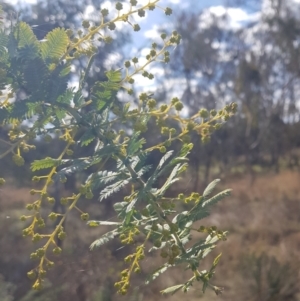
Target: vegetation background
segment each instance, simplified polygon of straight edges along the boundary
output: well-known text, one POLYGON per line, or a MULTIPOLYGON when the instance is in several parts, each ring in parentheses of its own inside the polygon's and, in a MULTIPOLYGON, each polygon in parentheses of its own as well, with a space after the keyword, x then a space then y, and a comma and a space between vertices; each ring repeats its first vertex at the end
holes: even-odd
MULTIPOLYGON (((223 255, 214 280, 217 285, 224 286, 224 294, 218 297, 209 292, 205 296, 197 286, 186 295, 177 294, 169 298, 174 300, 184 298, 210 300, 244 300, 263 301, 300 300, 300 184, 300 134, 299 106, 300 80, 300 2, 295 0, 256 0, 248 1, 229 0, 226 6, 214 6, 201 11, 181 9, 181 3, 174 5, 175 16, 172 21, 182 36, 182 43, 172 54, 170 66, 155 66, 161 75, 156 85, 155 96, 163 102, 174 92, 187 104, 192 113, 200 108, 215 109, 232 100, 239 104, 239 113, 214 135, 209 143, 202 145, 196 136, 193 142, 195 147, 190 157, 191 167, 178 189, 201 191, 210 180, 218 177, 222 179, 222 186, 233 188, 233 196, 218 205, 206 223, 229 231, 228 240, 220 245, 223 255), (240 16, 240 22, 236 21, 233 16, 240 16)), ((47 288, 40 292, 32 292, 26 274, 32 265, 28 257, 33 247, 31 242, 23 238, 21 232, 23 226, 19 220, 25 205, 30 200, 29 187, 31 177, 28 166, 18 168, 9 160, 1 161, 0 176, 10 180, 0 191, 0 301, 46 301, 50 300, 99 301, 117 300, 123 298, 114 293, 113 283, 123 263, 121 259, 125 251, 115 241, 93 252, 88 251, 89 244, 100 234, 98 229, 92 231, 82 226, 79 219, 69 219, 66 226, 69 233, 68 238, 64 243, 64 252, 55 270, 50 273, 47 288)), ((4 4, 6 22, 17 16, 30 24, 40 39, 57 26, 71 27, 79 23, 81 15, 89 5, 98 8, 103 1, 39 1, 26 7, 4 4)), ((134 39, 126 31, 119 31, 117 42, 100 49, 96 58, 96 64, 89 81, 104 80, 104 72, 108 66, 118 65, 126 57, 134 39)), ((148 270, 160 257, 145 260, 143 273, 138 277, 127 298, 131 300, 157 300, 165 298, 159 295, 159 289, 179 282, 183 275, 174 271, 147 287, 143 280, 148 270)), ((120 194, 100 204, 96 198, 80 206, 90 212, 94 212, 95 218, 102 219, 112 214, 112 203, 118 198, 123 198, 120 194)), ((49 144, 40 142, 36 152, 30 152, 28 156, 39 157, 58 153, 61 146, 59 140, 49 144)), ((68 194, 76 185, 76 177, 65 185, 56 185, 52 193, 60 197, 68 194)), ((72 75, 75 82, 78 68, 82 62, 78 61, 72 75)), ((149 132, 145 133, 147 141, 158 139, 149 132)), ((157 160, 154 155, 149 161, 154 164, 157 160)), ((139 45, 138 51, 143 51, 143 45, 139 45)), ((95 14, 90 14, 88 18, 95 18, 95 14)))

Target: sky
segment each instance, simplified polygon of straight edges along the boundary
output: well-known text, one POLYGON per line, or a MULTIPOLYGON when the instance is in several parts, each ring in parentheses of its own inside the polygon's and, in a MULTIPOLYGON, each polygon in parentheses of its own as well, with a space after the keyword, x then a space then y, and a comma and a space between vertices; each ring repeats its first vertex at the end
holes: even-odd
MULTIPOLYGON (((162 10, 156 9, 150 12, 146 12, 146 18, 141 18, 137 17, 136 20, 141 27, 141 31, 135 33, 132 36, 135 47, 139 48, 145 45, 148 39, 154 37, 158 28, 162 26, 166 28, 170 28, 173 26, 176 15, 183 11, 199 12, 205 10, 214 13, 217 17, 225 13, 225 12, 230 15, 231 22, 230 26, 235 27, 240 26, 242 22, 249 19, 248 13, 245 9, 239 8, 232 8, 226 7, 227 0, 160 0, 158 4, 162 7, 171 7, 173 10, 173 16, 166 16, 162 10)), ((9 0, 11 4, 17 4, 23 5, 36 3, 39 0, 9 0)), ((101 4, 101 8, 107 8, 113 11, 114 6, 117 1, 106 0, 101 4)), ((88 6, 83 14, 83 17, 88 15, 99 14, 99 12, 93 9, 92 6, 88 6)), ((147 4, 150 0, 138 0, 138 5, 142 5, 147 4)), ((247 0, 246 0, 244 5, 247 5, 247 0)), ((126 9, 126 5, 124 3, 124 9, 126 9)), ((129 0, 123 3, 129 2, 129 0)), ((300 0, 293 0, 296 1, 300 1, 300 0)), ((207 20, 208 24, 209 20, 207 20)))
MULTIPOLYGON (((153 11, 147 11, 145 18, 136 17, 136 21, 141 27, 141 31, 132 33, 132 44, 125 49, 125 52, 129 59, 135 56, 139 57, 148 54, 151 41, 160 35, 157 34, 157 29, 162 27, 171 31, 174 27, 176 15, 183 11, 203 12, 198 25, 203 27, 208 26, 211 21, 211 14, 220 17, 226 13, 228 17, 228 21, 225 25, 236 30, 249 21, 253 21, 258 17, 256 13, 252 11, 250 12, 245 9, 245 5, 247 5, 247 0, 244 2, 244 6, 240 7, 230 7, 226 6, 227 0, 160 0, 158 4, 162 7, 171 7, 174 12, 172 16, 166 16, 162 10, 156 9, 153 11)), ((157 84, 155 80, 150 80, 139 75, 137 75, 135 79, 136 83, 139 83, 139 88, 143 91, 147 91, 155 89, 157 84)), ((152 72, 155 76, 159 77, 163 76, 163 68, 153 65, 147 70, 152 72)), ((99 10, 94 10, 92 6, 88 6, 84 12, 82 17, 86 17, 99 14, 99 10)), ((107 8, 112 12, 115 4, 117 1, 106 0, 101 4, 101 8, 107 8)), ((10 3, 15 3, 17 2, 23 5, 35 3, 38 0, 10 0, 10 3)), ((118 59, 118 52, 111 55, 106 66, 109 68, 110 61, 115 63, 118 59)), ((147 4, 150 0, 138 0, 138 4, 141 5, 147 4)), ((120 23, 119 28, 119 29, 123 29, 124 23, 120 23)), ((182 83, 177 83, 177 85, 182 87, 182 83)), ((124 11, 126 11, 126 5, 124 4, 124 11)), ((129 0, 124 2, 129 4, 129 0)), ((130 27, 127 29, 132 31, 130 27)), ((120 66, 122 66, 122 62, 120 62, 120 66)))
MULTIPOLYGON (((226 13, 228 17, 226 25, 234 29, 239 29, 248 22, 253 21, 258 17, 257 13, 248 11, 244 8, 238 7, 229 7, 225 4, 229 1, 223 0, 160 0, 159 5, 164 8, 171 7, 174 13, 170 16, 166 16, 162 10, 156 9, 153 11, 147 11, 145 18, 136 17, 136 22, 141 26, 141 31, 132 33, 132 44, 124 46, 124 52, 127 56, 126 59, 130 59, 135 56, 140 57, 139 61, 142 63, 147 60, 143 59, 149 52, 152 41, 156 39, 160 40, 157 29, 163 28, 169 31, 173 30, 176 16, 183 11, 191 11, 195 13, 203 11, 201 19, 199 17, 199 26, 206 27, 212 21, 211 14, 220 17, 226 13)), ((136 89, 145 92, 154 92, 157 88, 157 84, 156 80, 150 80, 140 75, 135 75, 136 89)), ((156 64, 151 64, 146 70, 154 74, 155 78, 164 78, 164 71, 162 67, 156 64)), ((111 62, 117 62, 120 58, 120 67, 122 67, 121 55, 114 53, 108 59, 106 66, 108 69, 111 62)), ((114 1, 106 0, 101 6, 101 8, 106 8, 113 12, 114 1)), ((183 87, 186 83, 180 79, 171 80, 170 85, 174 86, 183 87)), ((96 13, 92 8, 87 7, 85 15, 96 13)), ((150 0, 138 0, 139 5, 147 4, 150 0)), ((119 30, 123 29, 124 23, 120 23, 119 30)), ((128 30, 132 31, 129 26, 128 30)), ((126 10, 125 5, 123 10, 126 10)), ((179 95, 182 92, 178 91, 179 95)))
MULTIPOLYGON (((145 21, 141 23, 142 29, 141 35, 146 35, 146 39, 147 38, 151 37, 151 30, 156 30, 159 25, 165 24, 166 27, 168 23, 169 24, 173 24, 174 17, 178 11, 184 11, 182 10, 191 11, 200 11, 206 8, 213 6, 223 5, 224 0, 183 0, 185 1, 179 0, 162 0, 159 2, 161 7, 172 7, 174 15, 169 17, 165 16, 163 12, 158 10, 154 10, 145 21)), ((141 37, 138 34, 136 40, 140 40, 141 37)), ((143 1, 147 3, 147 0, 143 1)))
MULTIPOLYGON (((157 29, 157 25, 163 25, 168 26, 168 24, 172 24, 173 19, 177 12, 186 11, 193 11, 195 12, 200 11, 206 8, 218 6, 224 6, 227 0, 160 0, 158 4, 162 7, 170 7, 174 10, 174 15, 169 17, 165 16, 163 11, 156 9, 148 14, 148 11, 146 14, 146 18, 141 19, 137 19, 141 27, 141 31, 137 33, 133 36, 134 40, 134 44, 138 47, 142 46, 145 42, 145 38, 151 37, 151 33, 157 29)), ((14 5, 18 4, 21 6, 25 6, 28 4, 34 4, 39 0, 4 0, 14 5)), ((110 8, 115 6, 116 0, 106 0, 102 2, 101 8, 110 8)), ((92 6, 88 6, 85 13, 83 13, 83 16, 87 16, 89 14, 95 14, 99 13, 93 10, 92 6)), ((138 0, 138 5, 143 5, 147 4, 150 0, 138 0)), ((129 0, 123 3, 129 2, 129 0)))
MULTIPOLYGON (((203 27, 208 26, 211 21, 211 13, 218 17, 227 14, 228 18, 228 26, 234 29, 238 29, 245 25, 247 22, 254 21, 259 17, 257 13, 252 11, 248 12, 244 9, 237 7, 226 7, 226 0, 165 0, 160 0, 160 6, 165 7, 169 6, 173 9, 174 13, 172 16, 165 16, 163 12, 159 10, 155 10, 149 13, 146 19, 139 19, 139 23, 141 27, 141 31, 133 34, 133 45, 130 46, 130 55, 133 56, 140 48, 144 49, 140 53, 145 55, 148 54, 152 39, 159 36, 157 33, 157 29, 161 27, 172 29, 174 26, 175 17, 178 11, 184 11, 203 12, 201 19, 199 19, 199 25, 203 27)), ((135 79, 140 85, 142 91, 155 90, 157 86, 157 83, 141 76, 142 75, 137 75, 135 79)), ((163 77, 163 71, 161 67, 153 65, 147 70, 152 72, 157 77, 163 77)), ((174 86, 182 87, 186 84, 178 79, 179 82, 174 83, 173 80, 170 84, 174 86)))

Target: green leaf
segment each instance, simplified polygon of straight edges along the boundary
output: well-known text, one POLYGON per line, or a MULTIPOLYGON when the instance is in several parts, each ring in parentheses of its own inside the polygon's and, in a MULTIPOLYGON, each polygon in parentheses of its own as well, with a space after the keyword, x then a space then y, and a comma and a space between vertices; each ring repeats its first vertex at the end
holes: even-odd
POLYGON ((208 285, 208 281, 204 281, 203 284, 202 291, 204 294, 208 285))
POLYGON ((221 253, 214 259, 213 263, 213 267, 214 269, 217 265, 222 255, 222 253, 221 253))
POLYGON ((97 100, 96 103, 97 106, 96 107, 98 111, 101 111, 104 107, 105 109, 106 103, 106 101, 105 101, 100 98, 100 99, 97 100))
POLYGON ((17 54, 17 58, 21 60, 22 62, 31 64, 33 63, 29 61, 31 61, 36 58, 37 58, 39 54, 39 50, 37 45, 33 44, 28 44, 30 45, 26 45, 20 49, 19 50, 17 54))
POLYGON ((118 202, 113 205, 114 209, 117 213, 119 213, 125 209, 127 207, 128 203, 129 202, 118 202))
POLYGON ((128 143, 127 149, 126 149, 128 156, 130 156, 134 155, 137 151, 141 149, 144 143, 145 145, 146 141, 144 138, 143 138, 139 140, 138 139, 140 132, 137 132, 133 134, 133 135, 130 139, 128 143))
POLYGON ((82 95, 82 91, 80 90, 76 92, 73 99, 75 106, 76 107, 84 103, 84 99, 82 95))
POLYGON ((36 171, 39 170, 53 167, 58 166, 61 164, 61 160, 55 159, 48 157, 44 158, 46 159, 36 160, 31 164, 31 169, 32 171, 36 171))
POLYGON ((123 223, 123 227, 125 227, 129 226, 132 220, 133 214, 133 210, 132 210, 128 212, 126 210, 126 215, 124 220, 123 223))
POLYGON ((168 159, 169 158, 172 156, 173 152, 174 151, 168 151, 161 159, 158 165, 156 170, 159 171, 161 169, 168 159))
POLYGON ((97 82, 93 88, 93 95, 94 95, 96 100, 98 99, 106 102, 106 101, 110 99, 112 94, 110 90, 103 90, 103 87, 101 86, 101 82, 97 82))
POLYGON ((24 72, 24 89, 25 87, 28 94, 29 92, 32 96, 33 100, 38 101, 42 101, 47 94, 46 89, 46 82, 48 78, 49 73, 46 65, 42 59, 37 57, 33 60, 25 67, 24 72))
POLYGON ((81 136, 81 137, 79 141, 80 145, 83 146, 88 146, 93 140, 94 142, 95 136, 93 132, 93 130, 89 129, 81 136))
POLYGON ((64 67, 65 68, 61 70, 59 75, 62 77, 66 76, 67 75, 71 72, 71 67, 72 66, 68 65, 64 67))
POLYGON ((193 211, 191 211, 189 218, 194 222, 198 221, 209 216, 209 212, 208 210, 204 210, 201 206, 197 206, 193 211))
POLYGON ((116 181, 122 174, 119 172, 114 172, 105 170, 97 173, 95 173, 90 177, 91 185, 92 189, 96 189, 100 187, 104 184, 107 184, 113 181, 116 181))
POLYGON ((126 213, 130 212, 133 208, 139 199, 138 195, 137 197, 136 197, 132 200, 130 202, 126 209, 126 213))
POLYGON ((6 43, 1 43, 1 32, 0 35, 0 56, 1 54, 0 58, 0 62, 4 62, 6 63, 8 62, 9 54, 8 56, 8 51, 6 47, 6 43))
MULTIPOLYGON (((183 165, 181 167, 185 166, 182 164, 187 162, 185 161, 188 161, 188 159, 184 157, 189 153, 189 146, 186 144, 184 144, 179 154, 179 155, 176 156, 161 169, 157 175, 158 176, 165 174, 172 166, 176 166, 177 164, 181 164, 183 165)), ((178 175, 180 172, 180 170, 178 170, 178 175)))
MULTIPOLYGON (((154 246, 149 249, 149 252, 155 251, 160 249, 164 249, 162 248, 166 247, 167 243, 168 242, 162 241, 160 247, 156 247, 154 246)), ((156 233, 152 233, 152 235, 151 235, 153 239, 156 239, 156 235, 155 235, 156 233)), ((157 239, 161 237, 160 233, 159 235, 157 234, 157 239)), ((155 221, 159 219, 157 218, 155 219, 150 219, 155 221)), ((151 226, 149 227, 150 229, 148 230, 151 230, 151 226)))
POLYGON ((158 190, 156 194, 159 195, 163 195, 170 186, 174 183, 180 179, 177 177, 175 177, 179 174, 181 167, 182 169, 183 164, 177 164, 173 169, 171 173, 166 181, 162 187, 158 190))
POLYGON ((208 206, 211 206, 215 204, 226 197, 230 195, 232 190, 230 189, 226 189, 228 190, 225 190, 219 193, 206 201, 202 203, 202 208, 204 208, 208 206))
POLYGON ((68 85, 68 79, 65 75, 65 77, 60 77, 59 74, 63 66, 57 66, 55 70, 50 73, 49 80, 47 80, 47 85, 45 86, 46 98, 48 103, 52 103, 56 102, 58 98, 66 92, 68 85))
POLYGON ((100 149, 95 152, 95 156, 102 157, 107 156, 111 156, 119 151, 119 147, 113 144, 106 143, 106 144, 101 147, 100 149))
POLYGON ((204 240, 199 240, 201 241, 196 242, 192 247, 188 249, 186 254, 181 257, 185 260, 191 259, 190 258, 193 256, 198 256, 198 255, 200 251, 204 251, 208 249, 212 249, 216 246, 215 245, 214 243, 207 243, 207 240, 203 241, 204 240))
POLYGON ((9 39, 7 43, 7 48, 8 52, 10 55, 10 57, 15 57, 17 55, 18 47, 18 42, 13 33, 12 33, 10 34, 9 35, 9 39))
POLYGON ((105 187, 100 193, 100 201, 104 200, 103 199, 107 198, 114 193, 115 193, 119 191, 125 186, 128 184, 130 179, 128 178, 129 179, 125 179, 118 181, 115 183, 111 185, 105 187))
POLYGON ((71 104, 71 102, 74 96, 74 88, 68 88, 65 92, 65 93, 59 96, 56 101, 59 103, 70 104, 71 104))
POLYGON ((64 117, 65 119, 66 115, 66 111, 64 110, 59 109, 55 109, 55 114, 59 122, 61 122, 64 117))
POLYGON ((66 164, 71 163, 71 165, 63 168, 55 174, 54 178, 60 179, 60 178, 64 179, 66 175, 70 175, 82 171, 95 164, 99 163, 99 160, 93 158, 91 159, 82 159, 78 158, 80 159, 67 159, 61 160, 62 165, 63 164, 66 164))
POLYGON ((69 43, 69 39, 64 29, 59 28, 55 28, 55 29, 48 33, 45 38, 46 40, 45 42, 41 42, 41 46, 40 44, 42 58, 45 60, 50 59, 60 59, 61 57, 65 52, 69 43))
POLYGON ((185 219, 188 214, 188 211, 185 211, 181 212, 175 216, 174 217, 172 221, 172 223, 174 223, 178 224, 181 220, 185 219))
POLYGON ((220 240, 218 236, 216 235, 212 237, 209 235, 208 235, 205 241, 205 244, 209 244, 212 246, 208 247, 207 247, 200 252, 201 258, 202 259, 206 257, 215 247, 216 246, 215 243, 220 240))
POLYGON ((82 73, 80 79, 79 83, 79 87, 81 87, 82 88, 84 83, 85 83, 89 74, 91 68, 92 68, 94 60, 95 60, 96 54, 95 52, 90 58, 87 66, 84 73, 82 73))
POLYGON ((30 99, 26 99, 24 100, 15 102, 12 106, 12 107, 8 115, 8 118, 11 118, 17 120, 24 120, 32 117, 33 113, 35 113, 31 110, 35 108, 30 108, 30 99))
POLYGON ((150 275, 147 278, 145 282, 147 284, 148 284, 152 281, 154 280, 167 270, 168 268, 172 266, 172 265, 165 263, 167 264, 165 264, 157 269, 150 275))
POLYGON ((218 183, 219 181, 220 183, 220 179, 215 179, 214 181, 210 183, 204 191, 203 193, 203 197, 206 198, 211 194, 215 187, 218 183))
POLYGON ((15 27, 14 35, 17 40, 18 40, 18 44, 19 48, 21 48, 27 46, 34 45, 35 52, 37 53, 38 51, 38 41, 32 30, 32 29, 27 23, 23 22, 19 22, 16 28, 15 27))
MULTIPOLYGON (((159 175, 163 173, 166 169, 165 167, 163 170, 161 170, 162 168, 165 164, 169 157, 172 155, 173 151, 169 151, 162 157, 158 165, 153 173, 149 178, 146 184, 146 189, 150 189, 152 186, 156 181, 159 175)), ((167 167, 169 165, 168 163, 167 167)))
POLYGON ((171 293, 172 295, 184 287, 184 284, 180 284, 180 285, 173 286, 161 291, 162 294, 167 294, 171 293))
POLYGON ((109 81, 114 82, 120 82, 122 79, 122 75, 120 70, 110 70, 105 73, 106 75, 109 80, 109 81))
POLYGON ((102 225, 117 226, 118 226, 122 223, 116 222, 104 221, 100 221, 90 220, 92 221, 88 221, 87 224, 88 225, 91 227, 94 227, 102 225))
POLYGON ((187 144, 185 143, 182 147, 179 154, 179 157, 185 157, 190 153, 190 149, 189 144, 187 144))
POLYGON ((65 183, 67 180, 67 178, 65 174, 61 172, 57 172, 59 173, 55 174, 54 179, 56 181, 60 181, 58 182, 65 183))
POLYGON ((126 115, 127 114, 129 110, 131 105, 129 101, 127 104, 126 102, 123 106, 123 113, 122 111, 123 115, 126 115))
POLYGON ((93 242, 90 246, 90 250, 92 250, 96 248, 97 247, 99 247, 106 243, 115 238, 118 234, 117 230, 112 230, 114 231, 110 231, 105 234, 98 239, 93 242))

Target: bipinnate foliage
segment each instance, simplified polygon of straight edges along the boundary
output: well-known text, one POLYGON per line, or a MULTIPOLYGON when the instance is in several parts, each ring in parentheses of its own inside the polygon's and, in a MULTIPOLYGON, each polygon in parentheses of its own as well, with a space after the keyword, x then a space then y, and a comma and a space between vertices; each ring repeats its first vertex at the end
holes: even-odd
POLYGON ((138 106, 118 101, 116 95, 118 91, 126 91, 132 96, 134 78, 138 73, 153 80, 153 75, 145 69, 149 64, 158 61, 169 62, 170 56, 168 49, 179 44, 181 39, 177 32, 168 35, 163 32, 161 45, 153 43, 148 55, 141 62, 135 57, 125 62, 122 69, 106 71, 107 81, 97 82, 92 88, 90 99, 84 99, 85 80, 92 65, 97 43, 112 42, 109 32, 115 29, 118 22, 130 25, 137 32, 140 27, 131 20, 134 14, 144 17, 146 11, 161 9, 167 15, 173 13, 171 9, 158 7, 158 0, 150 1, 147 5, 138 6, 137 1, 131 0, 126 11, 121 3, 116 4, 116 17, 108 19, 108 9, 101 9, 102 21, 92 26, 88 21, 83 21, 78 33, 60 28, 53 29, 41 42, 36 37, 28 24, 18 21, 8 30, 0 29, 0 85, 1 90, 0 113, 0 124, 9 128, 8 140, 2 141, 7 147, 0 157, 10 156, 17 165, 24 165, 23 153, 35 148, 35 137, 50 142, 54 134, 65 142, 65 147, 57 158, 48 157, 31 162, 31 170, 40 172, 31 180, 42 183, 41 189, 31 189, 30 194, 36 195, 36 200, 25 207, 30 212, 20 218, 28 224, 22 233, 41 245, 30 257, 37 262, 36 268, 28 272, 28 277, 34 280, 33 289, 41 289, 47 272, 55 264, 50 253, 59 254, 63 251, 56 243, 57 238, 63 240, 67 235, 63 227, 63 223, 71 210, 79 210, 82 219, 91 227, 105 225, 114 228, 91 244, 92 250, 115 238, 119 238, 122 244, 135 244, 135 251, 124 259, 128 267, 121 272, 120 280, 114 284, 120 294, 127 294, 132 274, 141 272, 140 262, 146 255, 146 249, 150 252, 158 251, 166 262, 148 277, 147 284, 171 267, 182 265, 191 271, 192 277, 183 283, 166 289, 161 293, 174 293, 180 290, 186 291, 197 281, 203 282, 203 293, 209 285, 217 294, 222 290, 210 283, 221 255, 216 257, 210 270, 199 270, 199 262, 211 252, 219 240, 226 240, 226 232, 213 227, 196 227, 194 223, 208 216, 211 206, 230 194, 229 189, 212 196, 217 180, 211 183, 201 196, 198 191, 171 197, 165 195, 188 166, 188 155, 194 145, 188 142, 191 132, 197 132, 203 142, 207 142, 212 134, 225 121, 236 112, 236 103, 231 103, 220 111, 201 109, 194 116, 184 117, 180 112, 184 106, 177 97, 158 107, 155 100, 146 93, 140 93, 138 106), (113 203, 118 217, 118 222, 90 220, 89 214, 81 211, 76 205, 81 198, 92 199, 97 192, 100 201, 129 186, 132 190, 123 200, 113 203), (88 175, 77 191, 68 197, 61 198, 60 202, 67 208, 65 215, 54 212, 45 217, 43 209, 56 201, 49 193, 49 186, 56 180, 67 181, 67 176, 83 171, 88 175), (83 56, 89 59, 86 69, 82 72, 78 88, 68 86, 68 78, 73 60, 83 56), (150 120, 155 120, 157 125, 165 139, 156 145, 145 147, 144 133, 150 120), (158 149, 163 155, 157 167, 146 166, 146 156, 158 149), (74 146, 83 147, 93 142, 93 153, 86 157, 79 157, 74 151, 74 146), (60 221, 53 232, 39 231, 59 217, 60 221), (193 240, 192 232, 203 232, 207 236, 202 240, 193 240), (180 130, 166 126, 169 120, 176 121, 180 130), (180 203, 190 203, 190 210, 180 211, 180 203), (175 141, 181 144, 181 149, 176 154, 172 149, 175 141), (116 164, 109 170, 105 169, 107 160, 116 164))

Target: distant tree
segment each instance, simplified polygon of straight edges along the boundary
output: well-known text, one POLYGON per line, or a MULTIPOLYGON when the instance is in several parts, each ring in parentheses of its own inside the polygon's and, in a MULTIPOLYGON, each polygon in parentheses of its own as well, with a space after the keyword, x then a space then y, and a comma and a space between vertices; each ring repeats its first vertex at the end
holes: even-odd
POLYGON ((194 166, 204 165, 200 162, 205 162, 205 175, 206 181, 209 174, 210 162, 216 159, 231 167, 236 162, 236 157, 243 155, 251 172, 251 164, 266 164, 266 160, 278 170, 279 158, 297 145, 286 139, 288 129, 292 130, 287 124, 299 122, 299 109, 297 103, 300 80, 299 66, 300 60, 299 52, 300 16, 295 12, 300 9, 299 4, 295 4, 291 1, 260 1, 256 0, 241 3, 237 1, 229 1, 228 5, 239 5, 243 8, 247 8, 251 13, 257 11, 256 18, 237 29, 230 26, 230 10, 235 8, 228 6, 223 15, 216 15, 208 10, 197 13, 184 12, 177 16, 177 30, 183 37, 182 46, 174 52, 175 59, 165 68, 170 80, 181 81, 182 99, 188 107, 189 114, 193 115, 199 104, 210 110, 215 109, 233 100, 240 104, 239 114, 228 123, 222 131, 215 133, 210 144, 205 146, 201 145, 195 151, 194 166), (227 129, 234 129, 234 134, 226 135, 227 129))

